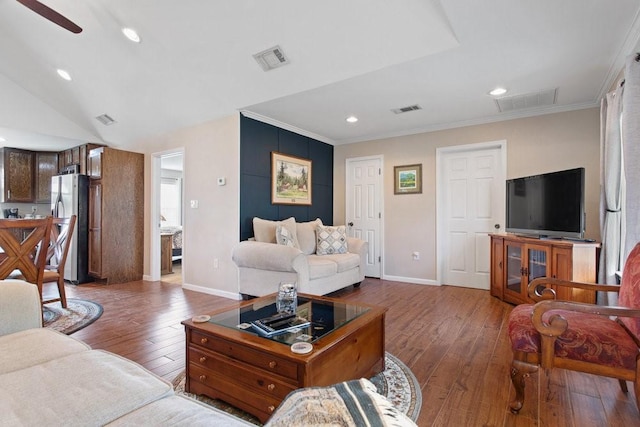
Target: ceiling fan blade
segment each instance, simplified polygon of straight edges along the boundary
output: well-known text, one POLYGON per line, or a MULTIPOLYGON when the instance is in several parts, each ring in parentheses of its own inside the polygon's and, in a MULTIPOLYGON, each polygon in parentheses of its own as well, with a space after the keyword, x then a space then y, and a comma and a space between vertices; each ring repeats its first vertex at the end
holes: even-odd
POLYGON ((52 22, 76 34, 81 33, 83 29, 62 15, 47 6, 36 0, 17 0, 18 2, 52 22))

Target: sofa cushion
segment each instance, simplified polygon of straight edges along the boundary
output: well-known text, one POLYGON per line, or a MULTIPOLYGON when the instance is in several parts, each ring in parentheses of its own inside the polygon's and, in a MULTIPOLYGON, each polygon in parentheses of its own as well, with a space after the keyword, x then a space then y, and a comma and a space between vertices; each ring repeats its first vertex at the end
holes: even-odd
POLYGON ((142 407, 112 422, 107 426, 186 426, 237 427, 254 425, 226 413, 211 406, 207 406, 187 397, 174 395, 163 398, 142 407))
POLYGON ((331 276, 337 274, 337 270, 338 266, 336 262, 324 256, 312 255, 308 255, 307 259, 309 270, 309 279, 311 280, 331 276))
POLYGON ((353 269, 359 267, 360 263, 360 257, 358 254, 350 253, 346 253, 342 254, 337 254, 325 255, 321 256, 322 259, 329 260, 336 263, 337 267, 337 273, 339 273, 353 269))
POLYGON ((17 371, 0 375, 0 411, 3 423, 10 425, 103 425, 143 406, 173 393, 171 384, 161 379, 137 364, 114 354, 98 350, 91 350, 77 353, 17 371))
POLYGON ((284 225, 290 232, 294 236, 296 236, 296 227, 295 218, 291 217, 285 220, 279 221, 265 220, 254 216, 253 221, 254 236, 256 241, 268 243, 277 243, 276 238, 276 228, 278 224, 284 225))
POLYGON ((318 255, 339 254, 343 254, 347 252, 347 243, 346 226, 325 226, 319 225, 316 230, 317 239, 316 254, 318 255))
POLYGON ((279 223, 276 227, 276 240, 277 244, 282 245, 299 248, 298 242, 295 235, 291 233, 287 227, 279 223))
POLYGON ((307 255, 314 254, 316 251, 316 230, 317 226, 322 225, 322 221, 318 218, 313 221, 300 223, 296 223, 297 238, 300 250, 307 255))
POLYGON ((90 347, 86 344, 73 338, 48 328, 34 328, 11 334, 0 337, 0 374, 14 371, 33 366, 72 354, 90 350, 90 347))

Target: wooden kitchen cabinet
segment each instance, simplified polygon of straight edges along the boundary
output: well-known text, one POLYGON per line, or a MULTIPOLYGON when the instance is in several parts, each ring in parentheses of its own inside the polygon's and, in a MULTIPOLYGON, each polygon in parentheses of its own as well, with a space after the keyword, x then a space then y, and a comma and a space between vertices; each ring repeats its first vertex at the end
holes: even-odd
POLYGON ((99 173, 90 173, 89 200, 89 274, 99 281, 109 284, 141 280, 143 269, 144 158, 143 154, 119 150, 106 147, 90 150, 88 168, 99 173))
POLYGON ((36 152, 35 170, 35 203, 51 203, 51 177, 57 175, 58 171, 58 153, 54 152, 36 152))
MULTIPOLYGON (((492 234, 491 239, 491 262, 490 285, 491 295, 508 302, 516 304, 535 302, 528 296, 528 285, 530 281, 538 277, 551 277, 565 280, 595 283, 596 279, 596 271, 598 243, 592 243, 561 240, 547 240, 518 236, 510 234, 492 234)), ((590 303, 595 303, 595 291, 553 287, 558 300, 565 300, 590 303)))
POLYGON ((83 174, 89 174, 87 170, 88 160, 90 150, 104 146, 102 144, 88 143, 59 152, 58 161, 58 170, 61 174, 67 167, 73 166, 77 166, 78 173, 83 174))
POLYGON ((2 168, 2 173, 0 173, 0 191, 1 202, 14 202, 18 203, 33 202, 35 199, 35 180, 34 169, 35 157, 34 152, 26 150, 11 148, 1 148, 0 153, 2 168))

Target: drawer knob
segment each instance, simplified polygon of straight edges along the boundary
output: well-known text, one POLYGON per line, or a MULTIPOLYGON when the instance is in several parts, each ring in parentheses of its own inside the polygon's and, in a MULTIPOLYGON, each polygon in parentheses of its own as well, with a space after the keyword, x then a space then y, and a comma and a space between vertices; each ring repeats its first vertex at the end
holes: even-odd
POLYGON ((276 408, 272 405, 271 404, 268 408, 268 410, 271 414, 275 409, 276 408))
POLYGON ((269 367, 272 369, 276 367, 277 365, 278 364, 274 361, 270 361, 272 362, 269 362, 269 367))
POLYGON ((201 382, 205 382, 207 378, 206 375, 201 375, 200 374, 199 379, 201 382))
POLYGON ((199 360, 201 362, 199 363, 203 363, 206 362, 207 358, 205 356, 201 356, 199 360))
POLYGON ((206 344, 208 342, 208 338, 201 338, 200 342, 202 343, 200 344, 206 344))
POLYGON ((275 384, 271 383, 273 384, 269 384, 267 387, 269 391, 273 391, 275 388, 275 384))

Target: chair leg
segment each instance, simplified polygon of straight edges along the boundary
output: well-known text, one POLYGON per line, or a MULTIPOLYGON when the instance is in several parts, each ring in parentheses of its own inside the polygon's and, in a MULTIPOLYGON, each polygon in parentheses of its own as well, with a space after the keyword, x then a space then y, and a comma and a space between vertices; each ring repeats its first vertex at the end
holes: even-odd
POLYGON ((619 383, 622 391, 626 394, 628 393, 628 389, 627 384, 625 380, 619 379, 619 383))
POLYGON ((67 308, 67 303, 65 290, 64 283, 64 277, 61 275, 58 280, 58 289, 60 297, 61 304, 63 308, 67 308))
POLYGON ((513 360, 510 375, 516 393, 515 398, 510 404, 510 409, 513 414, 518 414, 523 405, 524 398, 525 378, 537 371, 538 367, 533 365, 516 360, 513 360))
POLYGON ((636 404, 639 411, 640 409, 640 382, 636 377, 636 380, 634 382, 634 389, 636 400, 636 404))

